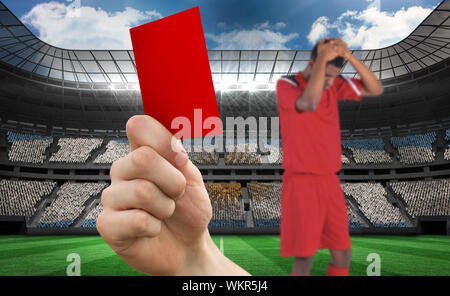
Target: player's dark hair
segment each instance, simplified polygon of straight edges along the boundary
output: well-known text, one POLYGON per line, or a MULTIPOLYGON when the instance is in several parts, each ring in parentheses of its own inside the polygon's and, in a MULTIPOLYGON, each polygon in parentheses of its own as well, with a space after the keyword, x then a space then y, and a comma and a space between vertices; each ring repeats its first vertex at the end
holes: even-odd
MULTIPOLYGON (((327 63, 339 68, 342 68, 344 65, 345 61, 346 60, 342 57, 339 56, 334 59, 328 62, 327 63)), ((313 48, 311 54, 310 59, 314 61, 315 61, 318 55, 318 47, 319 43, 317 43, 313 48)), ((325 40, 324 43, 326 43, 330 40, 325 40)))

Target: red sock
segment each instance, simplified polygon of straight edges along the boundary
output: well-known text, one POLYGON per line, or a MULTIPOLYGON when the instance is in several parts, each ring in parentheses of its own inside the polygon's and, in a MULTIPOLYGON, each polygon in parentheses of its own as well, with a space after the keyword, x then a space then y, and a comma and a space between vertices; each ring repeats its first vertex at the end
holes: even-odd
POLYGON ((328 265, 327 276, 348 276, 349 274, 349 268, 344 268, 336 267, 330 264, 328 265))
POLYGON ((290 276, 310 276, 310 274, 301 274, 291 273, 290 276))

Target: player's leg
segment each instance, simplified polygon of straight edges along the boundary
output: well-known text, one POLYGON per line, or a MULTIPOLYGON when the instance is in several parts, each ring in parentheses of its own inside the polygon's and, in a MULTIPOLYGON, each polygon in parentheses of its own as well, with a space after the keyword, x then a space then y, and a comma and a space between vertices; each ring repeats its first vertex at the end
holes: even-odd
POLYGON ((291 274, 293 276, 306 276, 310 275, 310 271, 313 263, 313 257, 311 256, 309 257, 295 257, 295 259, 291 274))
POLYGON ((309 275, 313 260, 312 259, 320 244, 321 232, 325 217, 324 212, 320 206, 314 177, 297 176, 287 178, 283 176, 281 219, 280 250, 281 257, 295 257, 294 265, 292 271, 292 275, 309 275))
POLYGON ((323 187, 324 191, 327 191, 326 196, 328 197, 327 202, 327 208, 325 221, 322 238, 321 247, 330 249, 331 260, 328 266, 327 275, 348 275, 351 257, 351 243, 349 233, 347 210, 344 195, 337 176, 328 179, 323 187))
POLYGON ((331 260, 328 266, 327 275, 328 276, 346 276, 349 274, 349 270, 351 258, 351 249, 349 248, 350 249, 336 250, 332 250, 330 249, 331 260))
POLYGON ((352 252, 350 248, 349 249, 337 250, 330 250, 331 259, 330 264, 335 267, 342 268, 348 268, 350 265, 351 258, 352 252))

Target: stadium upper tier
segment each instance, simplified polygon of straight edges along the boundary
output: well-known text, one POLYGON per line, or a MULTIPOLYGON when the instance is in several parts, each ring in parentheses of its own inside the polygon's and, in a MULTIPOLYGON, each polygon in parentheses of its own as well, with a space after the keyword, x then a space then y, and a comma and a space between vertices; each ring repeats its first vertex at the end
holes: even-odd
MULTIPOLYGON (((43 126, 92 130, 124 130, 126 121, 133 115, 144 113, 136 72, 133 50, 75 50, 58 48, 42 41, 30 32, 16 16, 0 2, 0 122, 5 123, 20 122, 43 126)), ((385 87, 385 93, 378 97, 364 99, 360 102, 339 101, 340 123, 342 133, 361 134, 374 128, 391 129, 412 128, 420 122, 434 122, 442 127, 450 113, 450 58, 450 0, 446 0, 436 7, 430 15, 404 40, 385 48, 369 50, 353 50, 354 54, 373 70, 385 87)), ((281 75, 294 73, 304 68, 310 56, 310 50, 209 50, 208 55, 216 91, 216 98, 220 115, 226 129, 234 129, 234 125, 226 125, 226 117, 268 117, 267 129, 271 129, 271 117, 279 117, 274 84, 281 75)), ((343 74, 353 77, 358 76, 349 64, 343 67, 343 74)))
MULTIPOLYGON (((106 87, 114 87, 130 89, 139 89, 133 50, 76 50, 59 48, 43 42, 27 29, 21 21, 5 6, 0 1, 0 60, 6 63, 29 72, 35 75, 70 84, 82 83, 93 84, 102 84, 106 87)), ((377 77, 383 80, 400 77, 426 68, 446 59, 450 56, 450 46, 449 42, 450 30, 449 24, 450 6, 450 1, 443 1, 410 35, 403 40, 395 44, 384 48, 369 50, 354 50, 353 54, 371 68, 377 77)), ((280 76, 289 73, 295 73, 305 67, 310 57, 310 50, 209 50, 208 54, 213 80, 222 89, 230 84, 254 84, 273 85, 280 76)), ((343 69, 343 73, 353 77, 358 75, 349 63, 343 69)))

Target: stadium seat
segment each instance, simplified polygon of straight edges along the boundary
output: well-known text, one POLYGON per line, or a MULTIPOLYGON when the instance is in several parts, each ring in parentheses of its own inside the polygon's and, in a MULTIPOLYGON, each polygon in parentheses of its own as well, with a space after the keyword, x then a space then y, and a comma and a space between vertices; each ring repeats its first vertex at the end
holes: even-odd
POLYGON ((95 228, 96 226, 96 222, 97 218, 102 210, 103 210, 102 204, 100 202, 96 207, 92 209, 84 219, 80 226, 86 228, 95 228))
POLYGON ((60 138, 58 141, 59 150, 51 155, 49 161, 54 162, 77 163, 82 163, 86 161, 90 155, 93 150, 100 147, 104 139, 96 138, 60 138))
POLYGON ((412 217, 423 216, 446 216, 450 215, 450 179, 440 179, 438 180, 431 180, 427 181, 423 180, 415 181, 409 181, 389 182, 389 184, 395 193, 399 195, 407 204, 406 210, 412 217))
POLYGON ((349 206, 348 200, 346 200, 346 204, 348 217, 349 227, 357 228, 366 227, 367 227, 364 223, 362 218, 356 213, 350 205, 349 206))
POLYGON ((46 149, 51 145, 53 141, 53 137, 49 136, 41 136, 28 134, 24 134, 7 131, 7 140, 11 143, 11 147, 8 153, 8 157, 10 161, 15 162, 42 163, 44 162, 46 156, 45 153, 46 149))
POLYGON ((432 149, 432 145, 436 140, 436 132, 431 132, 429 133, 403 137, 391 137, 390 141, 395 149, 396 148, 398 152, 400 162, 406 164, 410 164, 429 163, 434 161, 435 157, 435 153, 432 149))
POLYGON ((249 195, 252 200, 252 209, 255 227, 280 227, 281 187, 281 183, 277 182, 271 183, 266 183, 252 182, 247 184, 249 195))
POLYGON ((261 162, 260 154, 257 153, 257 143, 244 143, 246 144, 227 145, 226 150, 224 157, 225 164, 230 165, 243 165, 260 164, 261 162))
POLYGON ((242 195, 242 189, 241 184, 232 182, 230 183, 205 183, 205 186, 208 192, 211 202, 213 214, 210 222, 209 227, 228 227, 233 228, 246 227, 244 212, 240 202, 240 199, 242 195))
POLYGON ((188 142, 189 141, 185 141, 184 140, 183 145, 185 149, 188 154, 189 159, 191 160, 193 164, 198 165, 214 165, 218 163, 219 158, 219 154, 215 152, 215 147, 213 146, 194 145, 188 142))
POLYGON ((379 183, 343 183, 341 186, 345 194, 352 196, 358 203, 358 207, 362 212, 371 222, 376 227, 389 227, 389 225, 404 225, 404 226, 409 225, 408 221, 403 217, 399 209, 393 206, 386 198, 387 194, 383 186, 379 183))
POLYGON ((2 179, 0 182, 0 216, 20 216, 29 217, 33 216, 36 210, 35 205, 41 198, 51 193, 57 182, 45 181, 11 180, 2 179))
POLYGON ((95 158, 94 163, 106 163, 110 164, 122 157, 126 156, 129 152, 129 143, 127 139, 116 139, 108 142, 106 146, 106 150, 103 154, 99 155, 95 158))
POLYGON ((104 187, 106 187, 106 183, 86 183, 88 182, 79 183, 67 182, 62 185, 57 192, 57 197, 44 211, 36 227, 69 227, 79 215, 80 215, 84 208, 84 203, 91 197, 99 194, 104 187))
POLYGON ((450 160, 450 129, 447 129, 446 132, 445 139, 447 143, 446 146, 444 153, 444 159, 446 160, 450 160))
POLYGON ((379 138, 370 138, 366 139, 362 139, 342 140, 342 145, 343 147, 351 150, 353 158, 357 164, 368 164, 375 163, 373 164, 384 163, 391 163, 392 159, 389 155, 385 150, 383 140, 379 138))
POLYGON ((344 164, 350 164, 350 160, 344 155, 341 155, 341 162, 344 164))

